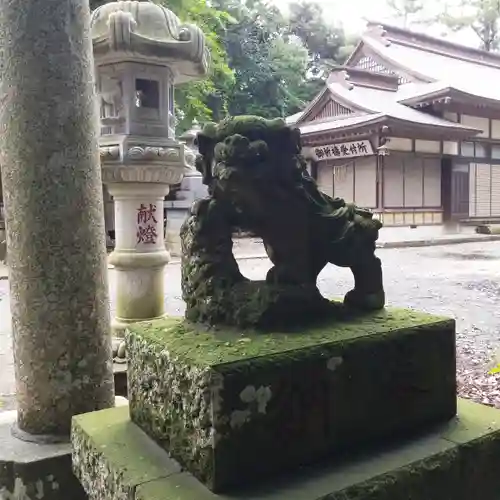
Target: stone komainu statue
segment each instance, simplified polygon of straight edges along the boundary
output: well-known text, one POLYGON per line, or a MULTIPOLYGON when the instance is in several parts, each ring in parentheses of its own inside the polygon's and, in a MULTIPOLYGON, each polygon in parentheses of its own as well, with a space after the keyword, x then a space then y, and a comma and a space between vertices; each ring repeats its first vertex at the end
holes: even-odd
POLYGON ((372 213, 338 198, 334 199, 320 192, 315 182, 308 173, 301 152, 300 131, 286 126, 282 119, 271 120, 250 116, 227 118, 219 124, 207 124, 198 135, 199 154, 196 164, 209 188, 209 196, 195 203, 181 230, 182 252, 182 288, 187 307, 186 318, 192 321, 243 327, 276 328, 298 323, 303 324, 340 308, 321 296, 316 285, 318 275, 328 262, 352 269, 355 285, 343 301, 350 309, 381 309, 385 301, 380 260, 373 254, 381 223, 372 217, 372 213), (232 233, 238 230, 249 231, 262 238, 267 253, 273 264, 264 282, 247 280, 240 272, 232 251, 232 233))

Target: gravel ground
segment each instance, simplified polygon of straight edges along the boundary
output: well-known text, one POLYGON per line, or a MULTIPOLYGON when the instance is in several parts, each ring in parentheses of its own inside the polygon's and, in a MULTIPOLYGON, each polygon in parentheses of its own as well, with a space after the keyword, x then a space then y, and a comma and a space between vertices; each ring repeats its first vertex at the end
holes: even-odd
MULTIPOLYGON (((482 242, 448 246, 400 249, 382 249, 377 252, 384 264, 384 281, 389 305, 411 308, 453 317, 457 320, 457 353, 458 357, 457 374, 460 395, 482 403, 493 405, 500 408, 500 388, 498 375, 488 375, 488 371, 492 366, 493 351, 500 348, 500 244, 496 242, 482 242)), ((8 311, 8 281, 0 281, 0 394, 14 391, 13 378, 10 326, 8 311)), ((352 287, 352 278, 348 270, 327 266, 319 277, 320 290, 328 297, 341 297, 352 287)), ((178 265, 172 265, 167 268, 165 283, 166 295, 165 300, 168 313, 182 316, 184 308, 180 288, 180 269, 178 265)), ((262 279, 270 266, 266 259, 240 260, 240 269, 250 279, 262 279)), ((13 398, 4 398, 3 410, 13 405, 13 398)), ((114 271, 110 271, 111 295, 115 288, 114 271)))

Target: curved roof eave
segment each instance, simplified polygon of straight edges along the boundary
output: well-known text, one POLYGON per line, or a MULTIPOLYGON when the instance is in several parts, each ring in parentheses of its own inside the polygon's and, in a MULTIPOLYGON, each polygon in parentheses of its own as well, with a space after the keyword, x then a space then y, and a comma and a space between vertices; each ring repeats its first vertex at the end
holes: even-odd
POLYGON ((390 64, 399 69, 403 72, 425 82, 430 83, 437 81, 428 75, 425 75, 421 73, 416 71, 409 66, 405 64, 393 57, 389 56, 379 47, 380 43, 373 39, 369 34, 362 35, 362 42, 364 43, 374 52, 381 58, 386 61, 390 64))
POLYGON ((350 64, 357 55, 362 48, 363 46, 363 42, 362 37, 360 41, 358 41, 355 47, 350 55, 347 59, 344 64, 344 66, 349 66, 350 64))
POLYGON ((434 99, 438 99, 448 97, 458 99, 462 98, 475 100, 476 101, 480 100, 485 105, 497 107, 500 107, 500 100, 497 100, 474 94, 448 85, 438 90, 408 97, 398 100, 399 103, 404 105, 413 106, 426 101, 434 99))
POLYGON ((421 123, 405 119, 388 114, 386 115, 387 120, 399 125, 405 125, 411 128, 418 129, 422 129, 438 131, 444 134, 453 134, 457 138, 466 138, 474 136, 482 132, 482 130, 476 128, 464 126, 459 124, 453 125, 454 122, 450 122, 450 125, 431 124, 421 123))
POLYGON ((430 99, 438 99, 443 97, 447 97, 455 89, 449 85, 443 84, 443 86, 437 89, 429 90, 426 93, 425 89, 420 93, 415 93, 412 95, 405 97, 398 98, 397 102, 403 105, 412 106, 416 105, 422 102, 428 101, 430 99))
MULTIPOLYGON (((334 120, 326 122, 323 122, 324 128, 317 129, 309 131, 302 131, 301 126, 301 135, 306 136, 339 131, 340 132, 351 130, 358 128, 363 128, 378 124, 379 123, 385 121, 386 116, 382 114, 378 114, 374 115, 370 115, 354 117, 352 118, 359 118, 352 124, 350 118, 345 118, 341 120, 334 120), (344 122, 344 126, 328 127, 328 125, 343 124, 344 122), (358 120, 360 118, 366 118, 366 120, 358 120), (345 125, 346 121, 348 125, 345 125)), ((313 124, 305 124, 302 126, 306 127, 313 124)))
POLYGON ((329 91, 328 87, 325 85, 321 91, 315 96, 309 104, 303 111, 300 117, 296 120, 295 124, 297 125, 301 123, 304 119, 308 117, 313 109, 329 91))
MULTIPOLYGON (((317 134, 332 133, 343 133, 357 129, 364 129, 372 126, 386 124, 391 124, 396 127, 399 126, 405 126, 408 128, 418 130, 432 130, 438 133, 439 139, 448 138, 452 140, 469 138, 480 133, 481 130, 471 127, 467 127, 459 125, 454 126, 452 125, 426 124, 404 119, 388 114, 379 114, 375 115, 367 115, 366 120, 353 123, 348 123, 344 126, 325 128, 321 130, 303 131, 302 135, 306 137, 317 134)), ((341 124, 343 120, 326 122, 323 124, 341 124)))

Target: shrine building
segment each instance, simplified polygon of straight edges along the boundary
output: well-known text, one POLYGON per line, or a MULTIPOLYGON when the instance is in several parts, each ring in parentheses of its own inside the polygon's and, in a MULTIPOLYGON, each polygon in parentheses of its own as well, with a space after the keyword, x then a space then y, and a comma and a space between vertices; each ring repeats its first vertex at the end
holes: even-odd
POLYGON ((332 71, 323 89, 303 112, 287 118, 287 122, 300 128, 311 172, 324 192, 373 210, 386 226, 440 224, 453 221, 467 223, 500 221, 500 55, 470 48, 391 26, 370 23, 354 51, 343 66, 332 71))

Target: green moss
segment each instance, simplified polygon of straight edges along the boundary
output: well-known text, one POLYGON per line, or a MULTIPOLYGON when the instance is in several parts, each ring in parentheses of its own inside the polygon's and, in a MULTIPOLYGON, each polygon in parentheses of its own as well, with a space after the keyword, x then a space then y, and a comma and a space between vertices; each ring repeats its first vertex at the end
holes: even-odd
POLYGON ((101 498, 112 500, 124 497, 113 496, 112 491, 125 491, 124 484, 131 486, 137 500, 286 500, 469 500, 476 497, 482 500, 497 500, 500 483, 498 468, 500 461, 500 411, 459 399, 459 416, 430 433, 414 440, 387 447, 355 457, 347 457, 341 461, 313 467, 305 467, 278 481, 256 482, 242 491, 219 495, 210 492, 186 472, 167 474, 151 481, 132 476, 124 461, 133 459, 134 455, 148 456, 155 469, 162 468, 161 455, 154 455, 153 448, 145 439, 140 448, 130 445, 129 430, 124 424, 120 409, 111 409, 99 413, 100 419, 88 414, 76 418, 75 431, 87 435, 90 455, 96 460, 82 462, 83 469, 78 475, 88 477, 97 485, 104 470, 116 470, 120 473, 104 482, 100 491, 101 498), (108 431, 108 446, 120 448, 122 455, 120 461, 98 452, 108 431), (117 420, 116 430, 109 434, 109 429, 114 429, 113 418, 117 420), (482 460, 479 467, 478 458, 482 460))
MULTIPOLYGON (((216 135, 217 141, 221 141, 230 136, 237 134, 250 138, 253 136, 260 136, 261 134, 272 133, 286 128, 286 124, 284 120, 280 118, 270 120, 257 116, 248 115, 250 116, 244 116, 230 117, 220 122, 216 128, 217 130, 216 135)), ((214 129, 209 129, 212 134, 214 129)))
POLYGON ((104 410, 74 417, 72 426, 73 430, 72 440, 74 449, 84 446, 88 436, 92 436, 92 447, 95 453, 103 456, 107 462, 114 464, 116 473, 121 469, 126 469, 128 478, 131 483, 150 481, 180 471, 180 466, 165 456, 145 453, 145 445, 149 439, 130 421, 128 406, 115 408, 111 411, 104 410), (159 456, 162 460, 158 460, 159 456))
POLYGON ((229 117, 218 124, 209 123, 198 136, 199 166, 211 196, 197 203, 181 228, 182 252, 182 278, 183 298, 186 303, 186 320, 211 325, 227 325, 238 328, 277 329, 299 323, 309 325, 319 317, 328 315, 326 300, 317 289, 317 277, 327 262, 352 269, 355 287, 345 298, 345 303, 360 310, 382 309, 385 303, 380 260, 374 254, 375 244, 381 224, 369 210, 362 209, 339 198, 333 199, 322 193, 307 171, 304 158, 301 154, 300 130, 287 127, 283 119, 269 120, 256 116, 229 117), (273 264, 264 281, 248 281, 241 276, 232 252, 232 232, 238 229, 249 231, 262 238, 266 250, 273 264))
POLYGON ((372 338, 381 335, 404 335, 407 330, 416 328, 437 327, 442 328, 444 323, 453 328, 455 322, 449 319, 409 310, 397 309, 386 309, 379 311, 365 314, 361 316, 330 320, 320 325, 312 326, 297 332, 276 332, 264 333, 252 330, 240 331, 224 328, 206 330, 202 327, 177 318, 168 318, 151 322, 138 323, 129 327, 132 333, 136 332, 143 338, 160 346, 167 346, 174 355, 188 360, 192 363, 206 366, 268 356, 286 351, 291 351, 326 344, 351 342, 362 337, 372 338))
POLYGON ((207 330, 182 320, 172 318, 133 325, 128 337, 130 409, 133 421, 209 488, 218 491, 229 486, 251 482, 270 473, 359 446, 366 442, 379 442, 395 435, 407 435, 451 418, 456 412, 454 321, 405 310, 387 310, 359 316, 348 316, 294 332, 274 332, 238 331, 227 329, 207 330))

